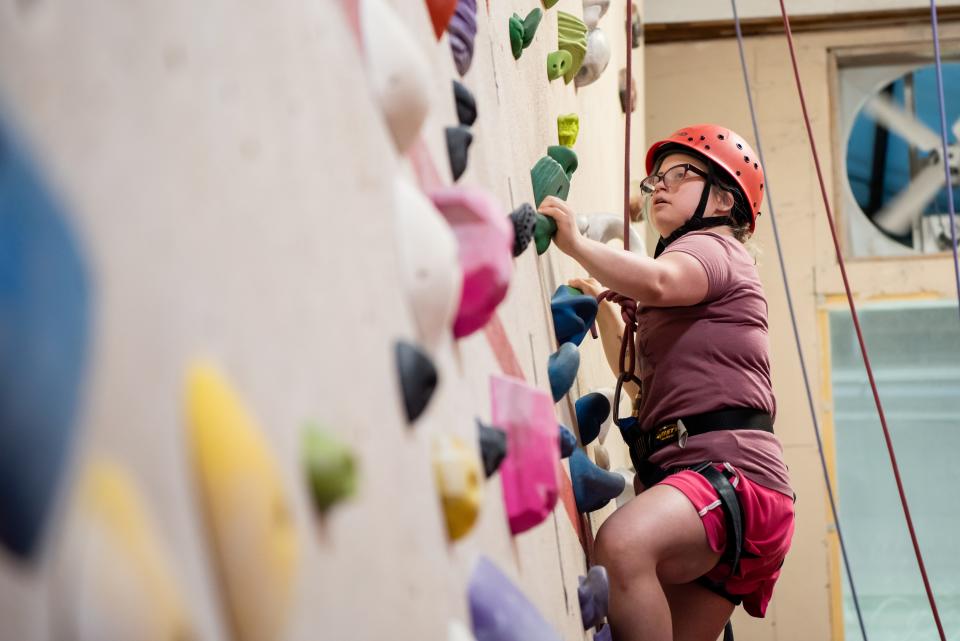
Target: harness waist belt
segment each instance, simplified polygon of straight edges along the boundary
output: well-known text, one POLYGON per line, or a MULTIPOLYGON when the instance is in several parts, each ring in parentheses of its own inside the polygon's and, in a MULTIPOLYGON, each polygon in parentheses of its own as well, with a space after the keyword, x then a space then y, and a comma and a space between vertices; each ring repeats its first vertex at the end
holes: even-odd
POLYGON ((688 437, 716 431, 748 429, 773 432, 773 419, 767 412, 751 408, 731 408, 680 418, 657 427, 637 439, 641 456, 648 457, 660 449, 675 442, 684 448, 688 437))

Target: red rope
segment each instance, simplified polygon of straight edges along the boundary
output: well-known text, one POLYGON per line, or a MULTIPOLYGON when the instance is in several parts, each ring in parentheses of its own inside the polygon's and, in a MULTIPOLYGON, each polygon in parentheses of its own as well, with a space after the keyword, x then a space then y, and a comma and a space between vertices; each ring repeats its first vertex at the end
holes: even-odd
POLYGON ((946 641, 938 610, 928 577, 906 498, 889 430, 873 373, 846 271, 845 265, 836 230, 836 225, 825 185, 799 74, 791 28, 783 0, 779 0, 785 32, 788 44, 796 85, 822 196, 829 224, 835 250, 858 341, 882 428, 904 514, 926 592, 941 641, 946 641))

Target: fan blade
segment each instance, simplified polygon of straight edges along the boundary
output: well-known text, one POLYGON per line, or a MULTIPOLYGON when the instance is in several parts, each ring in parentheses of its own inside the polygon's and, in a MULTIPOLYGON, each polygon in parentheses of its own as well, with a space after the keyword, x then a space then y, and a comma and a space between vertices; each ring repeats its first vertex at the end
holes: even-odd
POLYGON ((936 149, 941 145, 939 136, 913 115, 908 113, 901 107, 885 97, 878 95, 867 101, 863 109, 878 122, 901 137, 910 144, 923 151, 928 151, 936 149))
POLYGON ((933 162, 916 175, 908 186, 904 189, 885 207, 873 217, 875 223, 882 228, 892 234, 899 235, 907 233, 911 228, 914 222, 921 214, 923 209, 937 194, 945 184, 944 168, 940 162, 933 162))

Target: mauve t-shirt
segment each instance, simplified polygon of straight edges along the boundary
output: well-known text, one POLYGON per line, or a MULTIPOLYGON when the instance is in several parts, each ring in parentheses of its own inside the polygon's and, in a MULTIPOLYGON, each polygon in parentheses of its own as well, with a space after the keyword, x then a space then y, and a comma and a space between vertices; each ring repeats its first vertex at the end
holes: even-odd
MULTIPOLYGON (((704 300, 693 306, 642 308, 638 314, 637 348, 643 395, 639 409, 640 427, 645 431, 678 418, 728 408, 755 408, 775 416, 776 406, 770 377, 767 305, 753 259, 737 239, 708 231, 690 232, 674 242, 663 253, 682 252, 698 259, 707 274, 708 290, 704 300)), ((789 496, 793 495, 779 440, 774 434, 759 430, 724 430, 689 437, 684 449, 675 444, 657 451, 649 460, 664 468, 692 465, 704 461, 727 462, 739 468, 750 480, 789 496)))

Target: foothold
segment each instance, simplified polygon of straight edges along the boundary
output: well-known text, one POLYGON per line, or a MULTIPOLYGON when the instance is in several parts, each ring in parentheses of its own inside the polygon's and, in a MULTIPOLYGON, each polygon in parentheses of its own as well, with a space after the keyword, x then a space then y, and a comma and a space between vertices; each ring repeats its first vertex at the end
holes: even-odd
POLYGON ((640 12, 637 7, 636 3, 632 3, 632 13, 631 36, 631 45, 634 49, 639 48, 642 42, 643 33, 643 29, 640 16, 640 12))
POLYGON ((584 22, 575 16, 562 11, 558 11, 558 48, 571 54, 571 63, 565 70, 563 75, 565 83, 569 84, 579 70, 587 53, 587 28, 584 22))
POLYGON ((610 470, 610 462, 609 453, 603 445, 598 443, 593 446, 593 452, 594 460, 599 467, 605 470, 610 470))
POLYGON ((56 558, 54 579, 51 591, 57 614, 56 618, 69 639, 76 641, 111 641, 135 639, 155 639, 159 641, 189 640, 198 638, 179 582, 173 569, 169 547, 159 532, 156 521, 127 471, 111 461, 94 458, 82 471, 79 487, 56 558))
POLYGON ((473 140, 473 136, 468 127, 462 125, 454 127, 445 127, 448 154, 453 180, 456 181, 462 176, 466 169, 468 160, 468 150, 473 140))
POLYGON ((547 74, 548 80, 553 81, 563 76, 573 63, 573 58, 569 52, 562 50, 558 50, 547 55, 547 74))
POLYGON ((474 97, 467 87, 455 79, 451 83, 453 83, 455 102, 459 124, 466 126, 471 126, 475 123, 477 116, 477 105, 474 97))
POLYGON ((397 238, 401 282, 418 328, 421 341, 428 350, 435 350, 443 338, 448 337, 461 298, 463 277, 459 267, 457 239, 449 225, 420 189, 399 176, 395 179, 396 219, 395 227, 397 238))
POLYGON ((561 472, 559 442, 553 403, 546 393, 515 378, 502 376, 491 376, 492 422, 507 432, 508 452, 500 467, 501 484, 510 529, 513 534, 518 534, 535 526, 547 518, 554 508, 559 495, 558 476, 561 472))
POLYGON ((523 41, 522 45, 525 50, 532 42, 541 21, 543 13, 540 8, 533 8, 523 20, 523 41))
POLYGON ((413 344, 399 339, 395 345, 395 354, 404 407, 407 420, 411 424, 417 420, 428 404, 434 392, 438 382, 438 373, 430 357, 417 346, 413 344))
POLYGON ((603 565, 594 565, 588 571, 588 575, 579 577, 578 582, 578 596, 581 613, 581 617, 584 630, 600 625, 607 614, 609 606, 609 582, 608 573, 603 565))
POLYGON ((623 492, 625 482, 623 476, 603 470, 589 459, 583 450, 578 449, 570 456, 570 473, 577 507, 580 512, 590 512, 600 509, 623 492))
POLYGON ((543 5, 546 9, 550 9, 551 8, 559 2, 559 0, 542 0, 543 5))
POLYGON ((514 229, 514 243, 512 249, 512 253, 515 258, 521 255, 533 238, 537 220, 537 213, 529 203, 522 203, 520 207, 513 211, 509 216, 514 229))
POLYGON ((349 448, 326 431, 314 424, 307 424, 302 433, 302 458, 306 473, 306 477, 314 505, 321 514, 325 514, 333 505, 350 497, 356 492, 357 482, 357 473, 355 457, 349 448))
POLYGON ((559 438, 561 458, 569 458, 578 444, 577 439, 573 432, 564 426, 559 424, 559 438))
MULTIPOLYGON (((623 234, 624 228, 622 216, 610 214, 595 214, 590 216, 582 215, 577 215, 577 223, 580 233, 586 237, 602 243, 607 243, 612 240, 617 239, 623 242, 623 234)), ((646 255, 646 247, 644 239, 639 235, 632 224, 629 228, 630 252, 639 254, 646 255)))
POLYGON ((534 233, 534 240, 538 256, 542 255, 549 247, 552 240, 557 230, 557 226, 556 222, 553 218, 536 213, 536 223, 534 233))
POLYGON ((567 392, 575 381, 580 362, 580 356, 577 346, 570 342, 562 344, 558 350, 549 357, 548 368, 548 374, 552 394, 554 402, 558 402, 567 392))
POLYGON ((481 456, 484 464, 485 476, 488 478, 494 474, 500 466, 507 453, 507 436, 505 431, 494 427, 488 426, 477 420, 477 424, 479 429, 479 438, 481 449, 481 456))
POLYGON ((523 48, 523 36, 524 28, 522 20, 515 12, 508 20, 508 28, 512 54, 515 60, 518 60, 521 56, 523 48))
POLYGON ((589 29, 595 29, 599 20, 607 11, 610 4, 610 0, 583 0, 583 7, 584 21, 589 29))
MULTIPOLYGON (((621 68, 619 74, 619 96, 622 113, 626 113, 628 104, 627 91, 627 81, 626 68, 621 68)), ((630 78, 630 96, 629 103, 631 112, 636 110, 636 83, 634 78, 630 78)))
POLYGON ((458 438, 445 435, 439 435, 434 438, 433 449, 433 461, 434 473, 444 513, 447 530, 450 540, 456 540, 464 536, 473 526, 478 516, 483 497, 483 487, 479 462, 474 452, 458 438))
POLYGON ((446 29, 449 35, 451 49, 457 71, 461 77, 465 75, 471 66, 474 49, 474 43, 477 31, 477 21, 476 17, 477 9, 476 0, 458 0, 456 9, 446 29))
POLYGON ((572 148, 576 142, 579 130, 579 116, 575 113, 558 116, 558 136, 559 144, 568 147, 572 148))
POLYGON ((476 188, 454 188, 439 189, 430 194, 431 199, 453 230, 457 240, 459 257, 463 279, 462 293, 453 329, 454 337, 461 338, 479 330, 488 322, 506 295, 513 269, 512 252, 514 233, 501 208, 489 193, 476 188))
POLYGON ((634 481, 635 473, 631 470, 623 468, 618 468, 612 472, 621 476, 624 480, 624 489, 616 498, 616 504, 617 508, 621 507, 627 503, 636 496, 634 485, 634 481))
POLYGON ((472 629, 477 641, 560 641, 560 636, 552 629, 535 607, 519 589, 486 557, 480 556, 470 578, 468 593, 472 629))
POLYGON ((384 0, 360 0, 361 25, 366 65, 374 96, 383 114, 398 151, 404 153, 416 139, 429 109, 429 98, 431 90, 431 64, 424 51, 388 2, 384 0))
POLYGON ((575 409, 581 440, 584 445, 589 444, 598 437, 603 423, 610 416, 611 404, 604 394, 597 392, 590 392, 576 400, 575 409))
POLYGON ((84 257, 62 205, 51 196, 40 174, 5 122, 0 118, 0 543, 13 555, 25 560, 37 557, 61 480, 69 465, 88 354, 91 319, 91 286, 84 257))
POLYGON ((582 65, 575 77, 575 86, 580 87, 586 86, 596 81, 607 67, 611 58, 611 49, 605 33, 600 29, 592 29, 587 36, 587 52, 582 65))
MULTIPOLYGON (((593 296, 585 295, 579 290, 565 285, 560 285, 551 299, 551 309, 555 334, 558 345, 569 342, 579 346, 594 323, 597 314, 598 306, 597 300, 593 296)), ((581 437, 583 428, 581 424, 581 437)))
POLYGON ((560 164, 554 159, 549 156, 543 156, 531 170, 531 178, 534 194, 535 204, 538 208, 545 197, 549 195, 555 196, 563 200, 568 197, 570 186, 570 179, 560 164))
POLYGON ((426 0, 434 30, 435 35, 437 40, 440 40, 456 8, 457 4, 456 0, 426 0))
POLYGON ((576 152, 568 147, 560 145, 553 145, 548 147, 547 152, 549 157, 553 158, 562 168, 568 179, 572 179, 572 176, 578 167, 578 160, 576 152))
POLYGON ((259 641, 283 638, 291 606, 296 575, 301 562, 298 537, 291 509, 284 494, 278 466, 261 431, 217 369, 207 364, 195 364, 190 370, 187 381, 186 406, 188 437, 211 541, 215 553, 221 584, 224 588, 230 617, 234 625, 233 636, 241 641, 259 641))
POLYGON ((604 624, 600 630, 594 634, 593 641, 613 641, 612 633, 610 625, 604 624))

